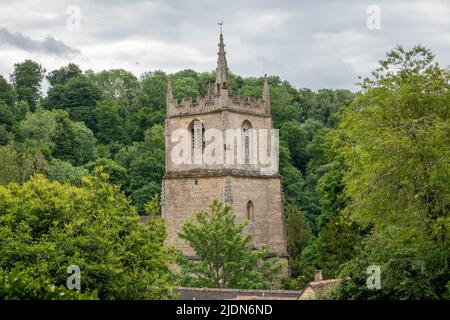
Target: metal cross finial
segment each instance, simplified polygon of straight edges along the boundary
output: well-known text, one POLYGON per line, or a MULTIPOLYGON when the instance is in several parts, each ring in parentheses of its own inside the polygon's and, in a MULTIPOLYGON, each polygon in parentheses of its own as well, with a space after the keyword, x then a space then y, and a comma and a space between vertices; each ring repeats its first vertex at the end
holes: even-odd
POLYGON ((220 33, 222 33, 222 29, 223 21, 219 22, 218 24, 220 27, 220 33))

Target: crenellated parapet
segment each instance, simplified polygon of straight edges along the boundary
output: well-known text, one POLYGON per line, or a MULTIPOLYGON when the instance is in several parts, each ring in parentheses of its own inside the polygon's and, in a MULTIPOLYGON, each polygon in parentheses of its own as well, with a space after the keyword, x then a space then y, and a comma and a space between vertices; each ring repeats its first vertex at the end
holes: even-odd
POLYGON ((199 97, 194 101, 190 97, 184 98, 180 101, 175 100, 175 99, 167 101, 167 116, 169 117, 198 114, 222 111, 232 111, 264 116, 270 116, 270 112, 269 103, 262 99, 258 99, 251 97, 232 97, 228 95, 214 95, 199 97))

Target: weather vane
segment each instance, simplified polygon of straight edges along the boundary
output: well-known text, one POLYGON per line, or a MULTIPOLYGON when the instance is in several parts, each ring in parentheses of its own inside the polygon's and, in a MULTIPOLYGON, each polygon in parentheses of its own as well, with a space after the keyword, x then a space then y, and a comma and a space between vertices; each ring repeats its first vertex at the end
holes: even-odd
POLYGON ((220 27, 220 33, 222 33, 222 29, 223 21, 219 22, 218 24, 220 27))

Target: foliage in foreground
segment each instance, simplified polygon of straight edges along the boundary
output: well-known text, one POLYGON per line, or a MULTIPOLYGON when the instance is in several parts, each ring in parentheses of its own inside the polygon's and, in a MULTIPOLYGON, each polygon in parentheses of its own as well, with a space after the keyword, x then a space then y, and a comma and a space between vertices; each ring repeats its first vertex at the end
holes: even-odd
POLYGON ((150 221, 148 226, 141 224, 135 208, 130 205, 129 199, 119 191, 118 187, 107 183, 107 175, 97 170, 96 176, 84 177, 81 188, 48 180, 38 174, 22 185, 12 183, 6 186, 0 186, 0 268, 6 271, 16 268, 23 274, 44 275, 57 287, 65 285, 68 275, 65 270, 71 265, 79 266, 81 273, 81 290, 87 292, 97 290, 99 299, 162 299, 171 297, 172 283, 170 279, 169 264, 170 260, 163 244, 166 235, 164 223, 155 219, 150 221))
POLYGON ((64 286, 56 287, 48 277, 41 275, 34 277, 28 273, 13 268, 10 272, 0 270, 0 300, 21 300, 25 299, 38 300, 93 300, 98 299, 96 292, 90 293, 82 293, 77 290, 71 290, 64 286))
MULTIPOLYGON (((336 293, 336 297, 348 299, 450 298, 448 245, 449 179, 449 105, 448 70, 436 66, 429 50, 419 47, 407 52, 402 47, 392 51, 375 72, 373 78, 362 83, 362 93, 354 94, 347 90, 320 90, 298 89, 276 76, 268 76, 274 127, 280 128, 280 169, 288 218, 290 262, 295 279, 290 286, 300 289, 313 278, 313 269, 322 269, 325 278, 350 277, 336 293), (365 282, 368 276, 365 272, 369 264, 380 265, 382 273, 382 291, 367 290, 365 282)), ((68 65, 46 75, 51 85, 46 98, 40 95, 40 84, 45 71, 38 63, 29 60, 14 65, 10 84, 0 75, 0 184, 5 185, 10 182, 25 183, 34 173, 41 173, 50 179, 86 188, 81 178, 101 164, 110 175, 110 180, 129 196, 140 212, 144 212, 150 196, 160 192, 160 182, 164 172, 164 139, 162 126, 165 116, 165 91, 168 78, 172 80, 175 98, 204 95, 210 82, 214 82, 214 73, 185 70, 170 75, 160 71, 148 72, 139 79, 126 70, 109 70, 98 73, 90 71, 82 72, 77 65, 68 65)), ((236 95, 261 96, 263 78, 244 78, 231 74, 231 85, 236 95)), ((30 253, 17 251, 8 262, 30 259, 30 253)), ((28 214, 27 209, 35 210, 35 204, 17 205, 28 214)), ((159 215, 157 206, 148 210, 159 215)))
POLYGON ((350 279, 343 282, 337 298, 348 299, 441 299, 448 295, 448 284, 450 280, 450 194, 449 190, 450 180, 450 71, 439 67, 430 51, 420 46, 406 52, 401 46, 390 52, 370 78, 364 80, 362 84, 363 92, 358 98, 355 108, 347 111, 334 136, 336 150, 344 156, 348 170, 344 173, 345 193, 351 200, 344 210, 359 225, 370 228, 370 234, 361 242, 362 248, 357 256, 343 265, 341 279, 350 279), (378 265, 381 270, 381 290, 367 290, 365 281, 368 276, 365 271, 369 265, 378 265))
POLYGON ((251 236, 242 234, 247 222, 235 224, 235 216, 230 207, 215 200, 211 205, 208 211, 200 211, 195 214, 195 219, 187 221, 183 226, 179 236, 186 241, 195 251, 201 261, 191 261, 180 255, 178 261, 181 268, 180 276, 184 285, 200 287, 227 288, 247 288, 266 289, 271 287, 277 281, 282 265, 277 258, 265 258, 267 251, 264 247, 256 250, 251 248, 251 236))

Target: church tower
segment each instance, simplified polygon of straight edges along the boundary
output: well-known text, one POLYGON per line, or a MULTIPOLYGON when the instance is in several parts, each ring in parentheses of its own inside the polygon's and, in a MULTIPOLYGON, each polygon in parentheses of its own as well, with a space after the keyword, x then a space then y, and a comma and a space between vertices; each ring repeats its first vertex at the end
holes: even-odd
MULTIPOLYGON (((287 254, 280 176, 278 172, 278 161, 275 170, 264 170, 266 164, 254 160, 258 152, 250 142, 261 141, 261 137, 256 132, 271 132, 272 123, 268 82, 264 77, 261 99, 233 96, 230 82, 223 35, 221 31, 219 42, 219 48, 214 88, 210 87, 206 95, 194 101, 188 96, 177 102, 173 96, 171 82, 168 83, 166 99, 167 107, 167 116, 165 122, 166 173, 163 179, 162 198, 162 214, 168 226, 167 243, 175 245, 186 257, 195 259, 195 253, 178 235, 184 222, 193 217, 193 213, 208 208, 215 198, 230 205, 238 220, 249 219, 245 232, 251 233, 254 248, 266 245, 270 254, 286 258, 287 254), (230 155, 234 160, 241 150, 241 161, 208 162, 195 160, 203 157, 208 150, 208 132, 223 132, 223 147, 223 155, 230 155), (190 149, 187 154, 190 161, 179 161, 178 157, 180 144, 190 149), (225 139, 230 131, 239 134, 231 140, 225 139), (185 135, 179 139, 176 134, 184 131, 178 129, 184 129, 185 135), (233 145, 237 140, 241 142, 240 146, 233 145)), ((267 146, 263 145, 264 150, 273 147, 273 137, 269 136, 267 146)))

